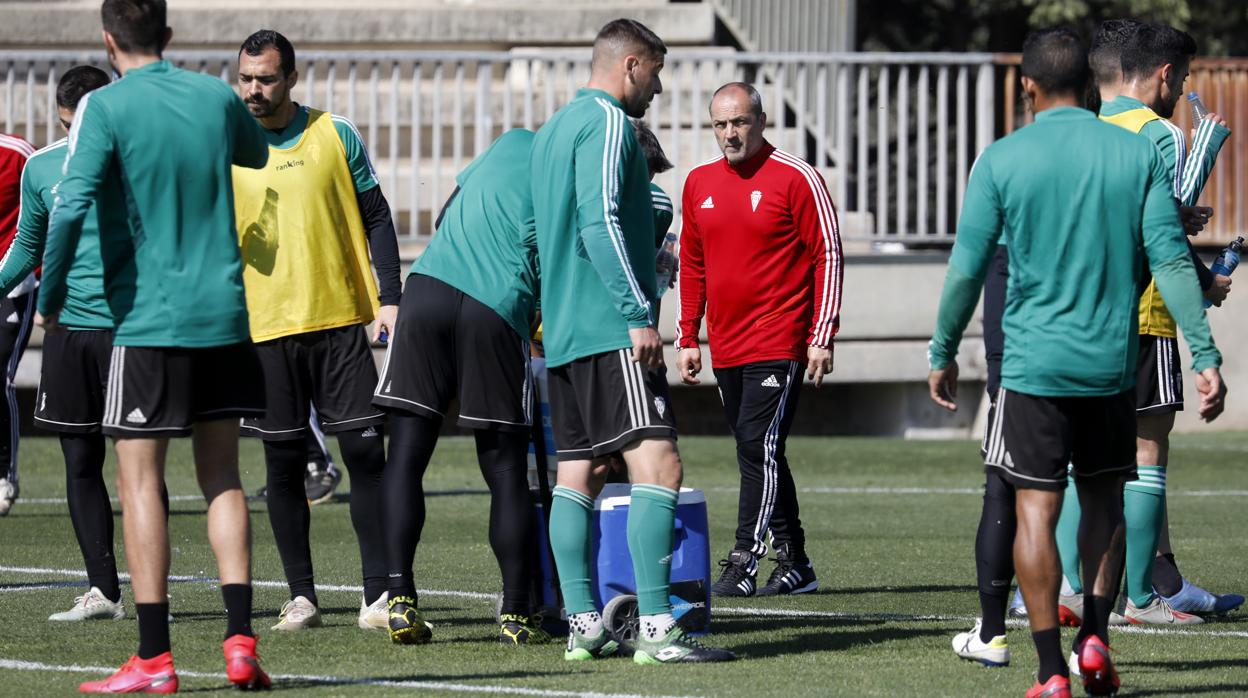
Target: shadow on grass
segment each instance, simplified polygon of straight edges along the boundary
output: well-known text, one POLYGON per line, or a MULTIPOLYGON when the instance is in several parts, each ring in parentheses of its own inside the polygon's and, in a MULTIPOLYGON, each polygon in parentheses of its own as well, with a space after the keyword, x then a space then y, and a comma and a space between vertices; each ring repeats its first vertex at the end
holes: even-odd
POLYGON ((833 652, 898 640, 912 640, 919 637, 948 635, 950 631, 942 627, 919 628, 898 626, 883 621, 842 619, 747 619, 736 618, 715 620, 716 633, 744 633, 776 630, 778 622, 783 622, 785 630, 790 633, 797 629, 812 631, 789 636, 780 641, 769 640, 736 644, 729 648, 744 658, 755 659, 824 651, 833 652))
MULTIPOLYGON (((412 690, 416 687, 400 685, 406 682, 414 682, 439 684, 450 683, 461 684, 475 680, 482 680, 506 683, 514 680, 546 676, 547 672, 512 672, 484 674, 451 675, 447 676, 431 675, 378 676, 357 678, 344 678, 337 680, 323 680, 297 677, 274 679, 272 689, 280 691, 289 690, 303 690, 349 686, 376 685, 380 682, 400 684, 391 688, 412 690)), ((208 687, 200 689, 183 690, 178 692, 201 692, 233 690, 231 686, 227 684, 220 687, 208 687)), ((488 687, 483 686, 481 693, 489 693, 488 687)), ((436 690, 436 685, 429 688, 436 690)))
POLYGON ((9 583, 0 584, 0 592, 13 591, 21 591, 30 588, 39 589, 62 588, 85 588, 85 580, 67 581, 56 580, 58 581, 40 581, 9 583))

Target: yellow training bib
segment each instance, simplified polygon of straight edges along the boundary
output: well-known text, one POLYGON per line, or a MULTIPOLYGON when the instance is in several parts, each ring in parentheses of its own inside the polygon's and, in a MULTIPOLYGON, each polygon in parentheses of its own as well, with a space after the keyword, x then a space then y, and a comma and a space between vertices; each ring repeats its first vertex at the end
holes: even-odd
POLYGON ((371 322, 375 316, 378 292, 370 265, 366 236, 346 153, 329 113, 308 109, 308 124, 296 145, 285 149, 270 147, 269 163, 261 170, 233 167, 235 210, 244 269, 244 279, 252 339, 259 342, 295 334, 371 322))
MULTIPOLYGON (((1139 307, 1138 334, 1172 338, 1177 336, 1177 325, 1165 306, 1164 301, 1156 286, 1155 280, 1151 280, 1141 297, 1139 307)), ((1099 116, 1102 120, 1127 129, 1138 134, 1145 125, 1161 117, 1148 108, 1137 108, 1110 116, 1099 116)))

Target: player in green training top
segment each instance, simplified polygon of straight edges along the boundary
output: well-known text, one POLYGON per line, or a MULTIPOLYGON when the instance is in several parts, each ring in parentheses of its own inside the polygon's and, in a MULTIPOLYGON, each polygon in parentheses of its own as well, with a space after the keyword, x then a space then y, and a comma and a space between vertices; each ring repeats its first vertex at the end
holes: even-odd
MULTIPOLYGON (((1156 284, 1151 282, 1140 299, 1139 332, 1140 349, 1136 391, 1137 425, 1137 463, 1141 480, 1128 484, 1123 498, 1126 523, 1125 618, 1134 623, 1165 624, 1194 624, 1202 621, 1195 613, 1225 613, 1244 601, 1242 596, 1217 597, 1182 580, 1170 559, 1155 558, 1166 523, 1166 480, 1169 436, 1177 411, 1184 409, 1175 322, 1158 292, 1156 284), (1173 574, 1155 580, 1154 559, 1173 574)), ((1215 113, 1195 124, 1191 149, 1187 148, 1185 133, 1169 121, 1184 93, 1183 85, 1198 47, 1191 36, 1165 24, 1142 24, 1122 53, 1120 82, 1102 90, 1101 119, 1143 135, 1156 145, 1172 177, 1173 195, 1181 206, 1195 207, 1222 145, 1231 134, 1225 120, 1215 113)), ((1231 285, 1228 276, 1215 276, 1196 261, 1208 299, 1220 306, 1231 285)))
POLYGON ((528 338, 536 310, 537 252, 528 167, 533 132, 517 128, 506 133, 456 177, 457 186, 436 222, 436 235, 412 269, 400 302, 398 321, 372 403, 390 412, 391 442, 384 478, 384 531, 389 563, 390 635, 394 643, 426 643, 431 638, 418 608, 412 566, 425 518, 423 479, 451 400, 458 399, 458 425, 473 430, 480 468, 492 494, 488 536, 503 578, 499 641, 510 646, 550 641, 533 620, 528 598, 531 585, 532 514, 527 479, 527 453, 531 423, 533 389, 528 338))
MULTIPOLYGON (((66 465, 66 485, 71 519, 87 572, 88 589, 69 610, 49 616, 50 621, 73 621, 122 618, 126 616, 113 549, 113 512, 103 474, 106 445, 100 430, 112 343, 112 316, 105 301, 95 211, 89 212, 69 272, 68 296, 59 321, 69 332, 48 332, 43 341, 41 373, 33 420, 40 428, 57 433, 66 465)), ((65 137, 36 152, 28 160, 21 177, 21 213, 15 240, 0 264, 0 296, 6 295, 26 278, 42 261, 48 224, 69 143, 65 137)), ((111 82, 106 72, 91 66, 77 66, 66 71, 59 80, 56 92, 58 116, 67 131, 80 101, 86 94, 111 82)))
POLYGON ((1134 476, 1134 399, 1137 299, 1145 261, 1191 345, 1205 419, 1214 419, 1224 407, 1219 357, 1201 307, 1201 296, 1163 161, 1151 143, 1102 122, 1080 107, 1088 79, 1087 51, 1072 31, 1059 29, 1034 32, 1025 43, 1021 68, 1023 88, 1037 121, 994 143, 976 161, 967 190, 930 351, 932 400, 954 410, 957 344, 974 310, 993 251, 1004 235, 1010 251, 1001 384, 995 411, 1001 427, 986 448, 985 467, 997 469, 1016 489, 1018 525, 1015 562, 1041 664, 1032 696, 1069 691, 1068 667, 1060 643, 1057 608, 1060 574, 1054 529, 1066 482, 1067 463, 1072 464, 1084 513, 1083 557, 1088 578, 1082 626, 1074 647, 1088 692, 1098 696, 1117 689, 1118 679, 1108 655, 1108 618, 1115 596, 1122 550, 1110 542, 1122 539, 1122 478, 1134 476))
POLYGON ((102 430, 115 439, 126 554, 139 624, 139 651, 109 678, 82 684, 83 693, 172 692, 178 686, 169 641, 167 590, 170 554, 163 485, 164 461, 170 437, 193 435, 197 478, 206 500, 208 533, 215 555, 228 618, 224 647, 227 678, 236 686, 259 688, 271 683, 259 665, 251 626, 250 543, 249 516, 238 473, 238 418, 263 412, 262 375, 250 337, 231 199, 231 165, 263 167, 268 155, 264 136, 236 94, 216 77, 180 70, 160 57, 171 36, 162 0, 105 0, 102 10, 104 40, 111 65, 124 79, 88 94, 79 105, 69 140, 67 157, 48 232, 39 309, 50 332, 67 306, 69 271, 89 212, 96 207, 106 300, 114 320, 114 341, 102 430))
POLYGON ((654 304, 657 299, 653 213, 646 162, 627 117, 641 117, 658 91, 666 47, 649 29, 634 20, 620 19, 606 24, 595 39, 589 84, 539 130, 533 145, 530 167, 541 274, 543 338, 549 370, 551 416, 560 467, 550 515, 550 538, 571 627, 565 659, 581 660, 610 655, 618 649, 605 630, 590 591, 590 528, 593 500, 602 487, 606 456, 621 451, 633 483, 627 538, 636 580, 640 625, 634 661, 643 663, 732 660, 731 652, 700 647, 672 619, 668 592, 675 512, 683 471, 662 367, 662 343, 654 326, 654 304))

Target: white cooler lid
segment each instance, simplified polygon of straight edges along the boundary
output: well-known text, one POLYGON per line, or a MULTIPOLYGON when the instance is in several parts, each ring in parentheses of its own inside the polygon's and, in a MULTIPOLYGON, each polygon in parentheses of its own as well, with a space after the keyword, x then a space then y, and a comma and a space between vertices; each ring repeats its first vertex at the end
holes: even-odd
MULTIPOLYGON (((595 502, 595 510, 606 511, 629 506, 631 499, 630 493, 632 485, 624 483, 610 483, 605 486, 595 502)), ((705 503, 705 496, 703 490, 691 488, 681 487, 677 506, 688 504, 705 503)))

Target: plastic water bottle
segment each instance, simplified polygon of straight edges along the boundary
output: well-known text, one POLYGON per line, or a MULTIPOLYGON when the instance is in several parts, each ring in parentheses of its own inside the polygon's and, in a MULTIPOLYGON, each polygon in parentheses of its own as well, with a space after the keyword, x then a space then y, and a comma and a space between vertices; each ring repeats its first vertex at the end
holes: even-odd
POLYGON ((1205 106, 1199 97, 1197 91, 1192 91, 1187 95, 1187 99, 1192 110, 1193 120, 1193 126, 1198 125, 1209 114, 1209 110, 1205 106))
POLYGON ((661 296, 668 288, 677 265, 678 259, 676 250, 677 238, 676 234, 668 232, 665 236, 663 243, 656 255, 656 263, 657 291, 661 296))
MULTIPOLYGON (((1240 254, 1244 241, 1244 237, 1240 236, 1226 247, 1217 257, 1209 270, 1215 275, 1229 276, 1233 273, 1240 261, 1240 254)), ((1213 305, 1207 298, 1204 302, 1204 307, 1208 308, 1213 305)))

